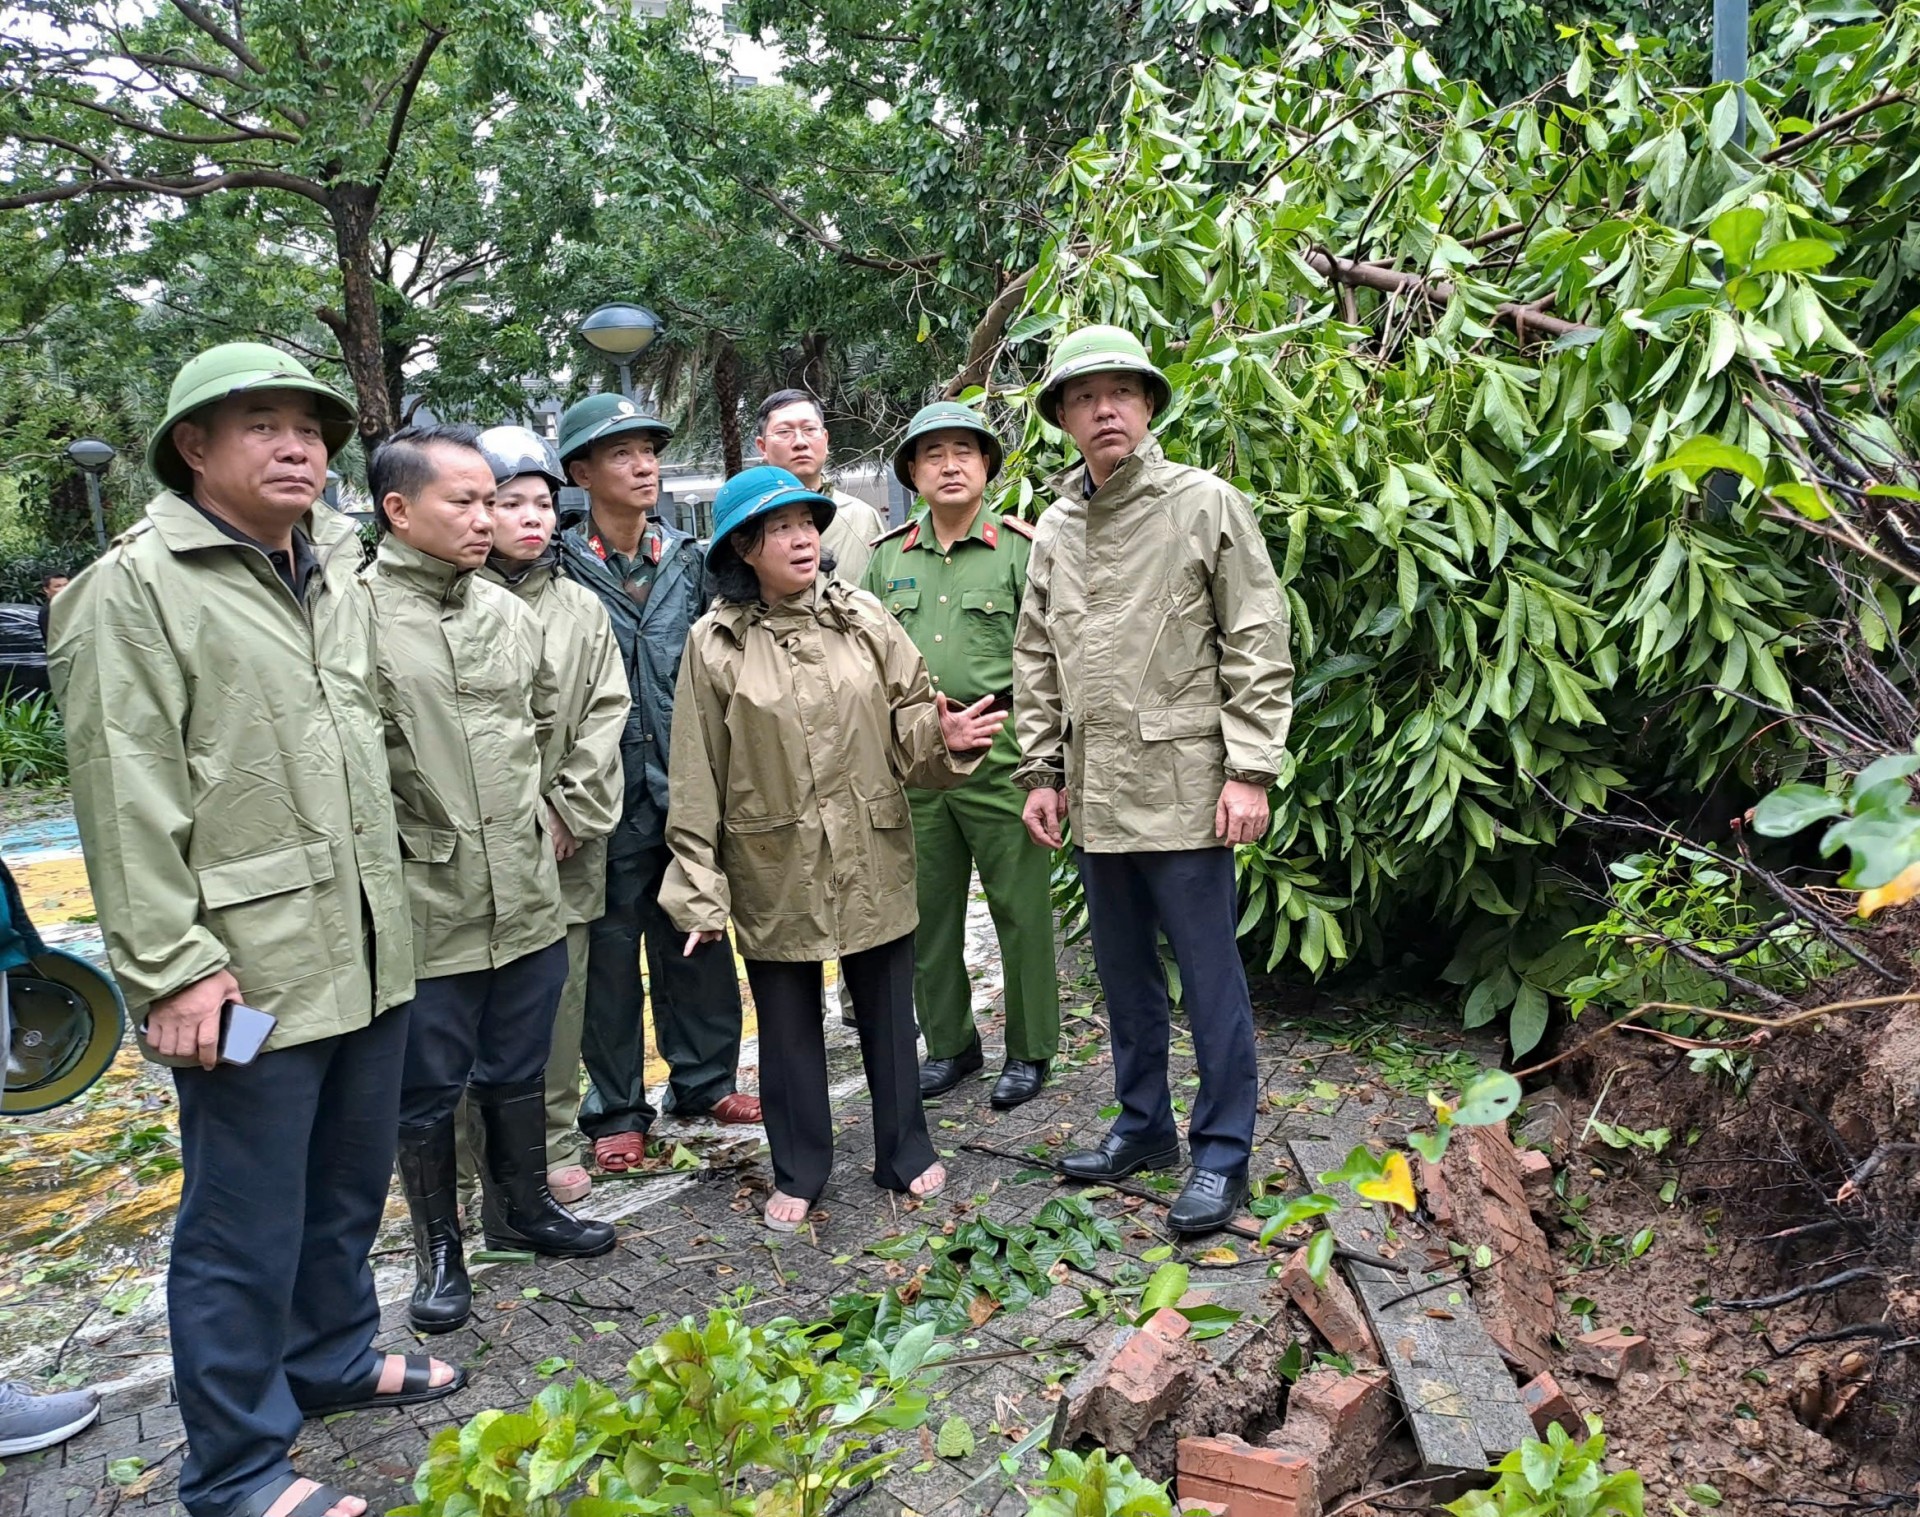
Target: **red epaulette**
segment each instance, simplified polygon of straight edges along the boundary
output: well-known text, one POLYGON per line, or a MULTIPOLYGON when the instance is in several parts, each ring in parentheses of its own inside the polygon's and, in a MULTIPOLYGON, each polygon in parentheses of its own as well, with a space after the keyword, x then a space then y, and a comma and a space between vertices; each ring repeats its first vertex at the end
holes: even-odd
POLYGON ((1034 539, 1034 526, 1023 519, 1010 515, 1004 515, 999 518, 1000 522, 1011 530, 1031 541, 1034 539))

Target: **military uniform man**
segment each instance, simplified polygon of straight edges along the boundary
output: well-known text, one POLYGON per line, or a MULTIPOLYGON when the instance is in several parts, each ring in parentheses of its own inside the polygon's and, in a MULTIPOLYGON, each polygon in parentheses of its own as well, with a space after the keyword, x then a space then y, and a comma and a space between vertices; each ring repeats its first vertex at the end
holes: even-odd
POLYGON ((667 869, 668 760, 676 684, 689 629, 706 608, 704 556, 694 539, 659 517, 659 451, 672 436, 672 428, 621 396, 598 393, 569 406, 561 422, 560 464, 590 497, 589 514, 559 538, 561 569, 607 607, 632 701, 621 746, 625 792, 621 818, 608 842, 605 913, 589 928, 588 971, 582 1050, 590 1084, 579 1119, 603 1170, 623 1172, 644 1158, 644 1137, 656 1117, 645 1084, 640 956, 644 942, 656 1044, 670 1071, 666 1107, 677 1115, 753 1125, 761 1119, 759 1099, 736 1090, 743 1010, 731 950, 723 942, 683 956, 680 936, 658 907, 658 894, 667 869))
POLYGON ((828 495, 836 504, 835 516, 822 536, 821 548, 835 560, 831 578, 853 587, 861 584, 874 542, 885 529, 885 522, 872 505, 829 485, 825 477, 830 440, 820 402, 803 389, 785 389, 768 396, 759 407, 755 444, 768 464, 793 472, 807 489, 828 495))
MULTIPOLYGON (((1011 1109, 1039 1094, 1058 1048, 1060 1018, 1047 855, 1030 846, 1022 822, 1024 794, 1013 782, 1020 752, 1008 726, 964 786, 942 791, 909 790, 915 832, 920 928, 916 939, 915 1003, 928 1054, 919 1079, 923 1098, 943 1094, 983 1067, 984 1056, 971 1013, 971 986, 964 959, 965 921, 971 874, 978 869, 999 940, 1006 987, 1006 1063, 990 1098, 995 1109, 1011 1109)), ((965 406, 945 401, 924 407, 913 419, 893 461, 897 477, 926 503, 913 520, 877 542, 862 585, 898 617, 926 661, 935 690, 963 707, 990 695, 1000 710, 1012 705, 1014 623, 1025 592, 1032 528, 985 508, 984 491, 1003 461, 1000 440, 965 406)))
POLYGON ((1084 461, 1051 482, 1058 500, 1039 520, 1015 646, 1015 715, 1029 834, 1045 849, 1060 847, 1069 808, 1111 1031, 1119 1119, 1097 1149, 1066 1155, 1061 1166, 1076 1178, 1096 1182, 1178 1163, 1180 1151, 1167 1080, 1170 1008, 1157 942, 1164 929, 1179 966, 1201 1076, 1188 1127, 1193 1170, 1168 1219, 1174 1232, 1202 1233, 1227 1223, 1245 1195, 1257 1093, 1254 1035, 1245 973, 1237 951, 1234 846, 1265 836, 1269 789, 1280 777, 1292 705, 1286 610, 1260 528, 1245 497, 1211 473, 1167 461, 1150 426, 1172 390, 1136 338, 1117 328, 1095 325, 1062 340, 1037 402, 1042 416, 1073 439, 1084 461))

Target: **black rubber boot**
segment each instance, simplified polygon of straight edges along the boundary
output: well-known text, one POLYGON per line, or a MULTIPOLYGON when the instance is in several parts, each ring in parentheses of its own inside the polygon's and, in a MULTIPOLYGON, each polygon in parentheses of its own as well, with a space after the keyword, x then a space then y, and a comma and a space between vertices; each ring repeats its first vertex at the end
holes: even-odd
POLYGON ((408 1309, 412 1327, 423 1333, 448 1333, 465 1325, 471 1313, 471 1288, 465 1266, 457 1205, 457 1168, 454 1119, 428 1127, 399 1129, 398 1168, 411 1217, 416 1255, 416 1285, 408 1309))
POLYGON ((488 1248, 529 1251, 549 1257, 593 1257, 613 1250, 617 1238, 611 1223, 578 1219, 553 1198, 547 1183, 543 1079, 515 1086, 491 1088, 470 1087, 469 1096, 479 1104, 485 1132, 483 1231, 488 1248))

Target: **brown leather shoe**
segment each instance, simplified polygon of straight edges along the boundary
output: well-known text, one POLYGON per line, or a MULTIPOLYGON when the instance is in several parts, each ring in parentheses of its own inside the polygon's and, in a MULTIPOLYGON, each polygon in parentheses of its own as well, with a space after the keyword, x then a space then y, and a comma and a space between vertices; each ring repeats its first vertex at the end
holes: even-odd
POLYGON ((740 1092, 734 1092, 722 1098, 704 1115, 711 1120, 724 1124, 743 1125, 757 1125, 763 1122, 762 1103, 758 1096, 740 1092))

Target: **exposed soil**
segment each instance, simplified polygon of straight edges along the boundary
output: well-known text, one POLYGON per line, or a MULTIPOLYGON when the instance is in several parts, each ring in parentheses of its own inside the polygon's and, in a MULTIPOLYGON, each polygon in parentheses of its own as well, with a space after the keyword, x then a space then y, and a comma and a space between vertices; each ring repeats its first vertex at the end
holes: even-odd
MULTIPOLYGON (((1920 1350, 1920 1287, 1915 1274, 1920 1198, 1913 1144, 1920 1097, 1920 1003, 1841 1011, 1755 1041, 1749 1084, 1689 1069, 1688 1053, 1647 1037, 1612 1036, 1555 1073, 1573 1108, 1575 1149, 1562 1168, 1549 1236, 1568 1266, 1559 1284, 1568 1338, 1586 1329, 1569 1308, 1591 1302, 1591 1325, 1628 1327, 1652 1338, 1654 1366, 1615 1385, 1567 1372, 1560 1380, 1579 1408, 1603 1416, 1613 1454, 1646 1477, 1652 1511, 1707 1511, 1717 1491, 1720 1512, 1912 1510, 1920 1471, 1920 1388, 1911 1350, 1920 1350), (1615 1148, 1590 1128, 1596 1101, 1599 1118, 1627 1142, 1615 1148), (1659 1153, 1651 1151, 1658 1128, 1669 1134, 1659 1153)), ((1887 994, 1888 986, 1864 973, 1821 984, 1801 999, 1806 1006, 1887 994)), ((1903 924, 1875 946, 1884 961, 1909 963, 1920 933, 1903 924)))

